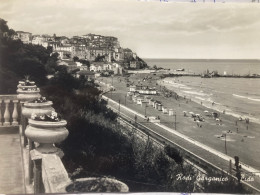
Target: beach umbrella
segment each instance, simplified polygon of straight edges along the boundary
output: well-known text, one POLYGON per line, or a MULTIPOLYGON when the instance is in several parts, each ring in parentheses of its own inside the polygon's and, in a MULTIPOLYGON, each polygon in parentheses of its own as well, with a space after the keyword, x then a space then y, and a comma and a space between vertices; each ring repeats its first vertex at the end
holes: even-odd
POLYGON ((196 116, 200 116, 200 114, 196 114, 196 116))
POLYGON ((189 112, 189 114, 195 114, 193 112, 189 112))
POLYGON ((207 109, 206 111, 205 109, 204 113, 208 113, 207 109))
POLYGON ((220 119, 218 118, 216 118, 216 121, 220 121, 220 119))

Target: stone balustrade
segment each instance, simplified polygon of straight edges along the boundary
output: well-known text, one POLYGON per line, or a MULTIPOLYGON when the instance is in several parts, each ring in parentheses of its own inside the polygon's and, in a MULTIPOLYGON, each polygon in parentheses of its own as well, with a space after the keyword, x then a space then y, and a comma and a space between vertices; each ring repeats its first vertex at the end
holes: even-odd
POLYGON ((35 100, 41 97, 40 92, 36 85, 28 86, 23 86, 21 81, 17 88, 18 98, 22 102, 21 110, 22 130, 22 134, 24 142, 24 147, 28 143, 29 148, 24 148, 29 150, 28 163, 28 172, 29 184, 33 183, 34 193, 54 193, 65 192, 65 187, 70 181, 66 170, 61 160, 63 153, 60 149, 55 147, 55 143, 63 141, 68 135, 68 131, 65 127, 67 123, 63 120, 55 122, 34 120, 31 116, 32 114, 41 116, 45 116, 50 114, 55 110, 51 107, 53 102, 49 101, 39 102, 38 103, 30 100, 35 100), (34 90, 23 90, 23 88, 34 88, 34 90))
POLYGON ((0 126, 10 127, 11 126, 17 126, 19 125, 19 121, 18 121, 20 113, 20 109, 18 107, 19 100, 17 99, 17 95, 0 95, 0 126))

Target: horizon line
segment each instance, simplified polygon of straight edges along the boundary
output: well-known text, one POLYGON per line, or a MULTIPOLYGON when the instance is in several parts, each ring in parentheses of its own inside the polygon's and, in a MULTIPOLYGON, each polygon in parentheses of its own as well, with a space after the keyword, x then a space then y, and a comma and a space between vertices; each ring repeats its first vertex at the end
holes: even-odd
POLYGON ((260 60, 260 59, 254 58, 165 58, 161 57, 157 58, 151 57, 144 57, 138 56, 141 57, 143 59, 162 59, 177 60, 260 60))

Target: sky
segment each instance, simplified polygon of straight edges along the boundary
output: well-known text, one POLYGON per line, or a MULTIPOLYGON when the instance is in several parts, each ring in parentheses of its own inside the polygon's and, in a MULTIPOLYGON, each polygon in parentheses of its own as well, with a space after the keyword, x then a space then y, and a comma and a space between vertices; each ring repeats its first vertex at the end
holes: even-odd
MULTIPOLYGON (((143 58, 183 58, 192 59, 196 58, 201 59, 260 59, 260 3, 230 3, 226 0, 226 3, 198 3, 204 0, 197 0, 197 3, 179 3, 152 1, 120 0, 0 0, 0 17, 8 22, 9 27, 15 30, 20 30, 37 34, 63 35, 67 36, 80 35, 91 33, 118 37, 122 47, 131 49, 143 58)), ((237 0, 240 2, 244 0, 237 0)))

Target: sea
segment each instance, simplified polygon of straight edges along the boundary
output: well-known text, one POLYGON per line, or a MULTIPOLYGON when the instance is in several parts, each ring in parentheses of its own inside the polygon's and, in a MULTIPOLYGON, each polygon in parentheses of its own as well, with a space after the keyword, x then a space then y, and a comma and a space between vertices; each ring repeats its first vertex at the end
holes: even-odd
MULTIPOLYGON (((209 108, 232 115, 236 117, 248 118, 252 121, 260 124, 260 78, 206 78, 183 76, 185 77, 169 77, 162 80, 162 84, 178 93, 180 95, 190 99, 209 108)), ((209 72, 216 71, 220 74, 243 75, 247 75, 260 74, 260 60, 225 60, 191 59, 143 59, 147 64, 152 67, 155 65, 169 70, 183 69, 187 72, 199 74, 208 70, 209 72)))

